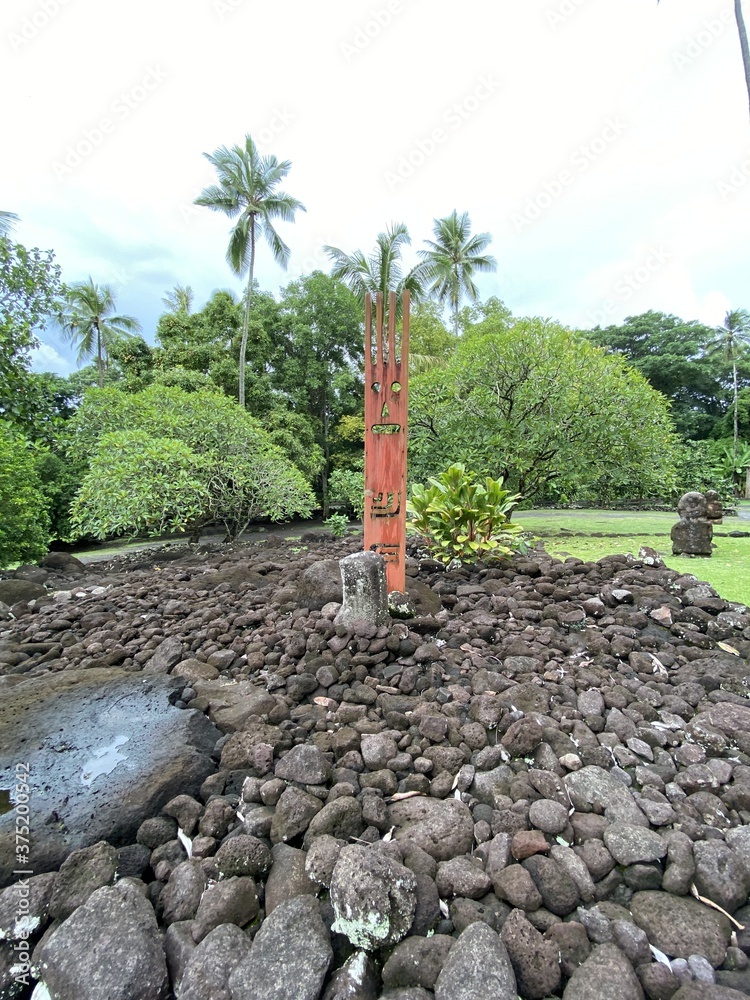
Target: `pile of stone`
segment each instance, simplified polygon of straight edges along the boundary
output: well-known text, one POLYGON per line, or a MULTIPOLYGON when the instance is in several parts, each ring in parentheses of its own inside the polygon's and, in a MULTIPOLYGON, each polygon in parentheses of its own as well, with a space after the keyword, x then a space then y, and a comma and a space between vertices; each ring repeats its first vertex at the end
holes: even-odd
POLYGON ((27 940, 39 998, 175 1000, 542 1000, 556 996, 571 1000, 733 1000, 750 994, 750 707, 747 695, 750 612, 719 597, 708 585, 649 560, 613 556, 594 564, 536 556, 450 572, 414 552, 407 571, 416 617, 375 626, 335 624, 342 596, 338 560, 359 543, 309 540, 241 547, 224 554, 186 553, 156 565, 153 558, 70 580, 50 578, 59 593, 16 602, 0 640, 1 697, 9 703, 71 674, 113 669, 136 684, 173 684, 176 712, 217 727, 214 763, 198 786, 159 801, 131 838, 113 830, 71 853, 61 865, 0 893, 0 996, 29 996, 34 982, 13 992, 20 943, 27 940))

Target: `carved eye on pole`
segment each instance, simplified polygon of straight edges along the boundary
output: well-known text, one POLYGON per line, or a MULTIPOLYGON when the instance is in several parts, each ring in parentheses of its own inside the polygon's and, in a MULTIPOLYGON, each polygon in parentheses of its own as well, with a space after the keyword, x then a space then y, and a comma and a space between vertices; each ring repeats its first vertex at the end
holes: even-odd
POLYGON ((391 386, 391 390, 395 393, 399 393, 400 392, 402 387, 400 382, 396 381, 394 381, 391 386))
POLYGON ((372 390, 377 393, 379 393, 381 389, 381 383, 376 381, 372 383, 372 390))

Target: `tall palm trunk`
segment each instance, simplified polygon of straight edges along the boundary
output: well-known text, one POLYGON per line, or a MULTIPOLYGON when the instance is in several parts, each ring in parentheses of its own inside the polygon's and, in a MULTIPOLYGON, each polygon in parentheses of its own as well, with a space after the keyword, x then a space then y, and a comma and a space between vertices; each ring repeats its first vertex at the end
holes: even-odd
POLYGON ((738 382, 737 365, 736 360, 733 360, 733 469, 736 470, 737 462, 738 438, 738 382))
POLYGON ((453 304, 454 336, 458 337, 459 317, 460 291, 460 284, 457 264, 454 268, 454 272, 456 284, 456 292, 453 304))
POLYGON ((742 54, 744 70, 749 102, 750 102, 750 48, 748 44, 748 39, 742 11, 741 0, 734 0, 734 7, 742 54))
POLYGON ((249 316, 254 276, 255 246, 255 220, 251 216, 250 225, 250 260, 249 277, 247 289, 243 322, 243 329, 240 348, 239 363, 239 405, 244 408, 245 404, 245 371, 246 355, 249 327, 249 316))
POLYGON ((97 337, 97 356, 98 378, 98 382, 99 388, 103 388, 104 382, 103 360, 102 353, 102 341, 100 325, 99 325, 98 320, 95 324, 97 337))

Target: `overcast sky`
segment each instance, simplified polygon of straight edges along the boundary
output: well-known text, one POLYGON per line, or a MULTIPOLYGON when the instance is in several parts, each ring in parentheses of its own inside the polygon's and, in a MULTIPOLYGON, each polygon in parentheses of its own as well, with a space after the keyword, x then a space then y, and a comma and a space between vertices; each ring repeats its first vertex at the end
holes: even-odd
MULTIPOLYGON (((292 251, 288 275, 275 265, 266 246, 259 250, 257 274, 262 287, 275 292, 293 276, 329 266, 321 245, 370 250, 377 233, 395 220, 407 223, 415 250, 430 235, 433 218, 468 210, 475 231, 490 231, 499 271, 479 280, 483 296, 499 295, 517 315, 544 315, 581 329, 655 308, 716 325, 728 308, 750 308, 748 223, 750 200, 750 121, 732 0, 620 0, 275 0, 2 0, 0 23, 4 136, 0 208, 22 216, 15 237, 26 245, 54 249, 66 282, 88 278, 113 285, 119 310, 136 316, 151 343, 163 294, 177 282, 193 286, 200 307, 216 288, 242 289, 225 262, 229 220, 191 203, 214 176, 202 154, 252 135, 263 149, 293 163, 284 188, 307 206, 294 223, 279 226, 292 251)), ((34 367, 66 373, 74 367, 70 350, 49 330, 34 367)))

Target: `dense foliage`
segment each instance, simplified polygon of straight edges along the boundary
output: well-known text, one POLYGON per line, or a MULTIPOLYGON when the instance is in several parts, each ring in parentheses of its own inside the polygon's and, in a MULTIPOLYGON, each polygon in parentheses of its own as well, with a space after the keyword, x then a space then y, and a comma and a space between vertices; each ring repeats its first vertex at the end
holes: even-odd
MULTIPOLYGON (((671 411, 678 433, 686 439, 700 440, 712 436, 717 423, 728 411, 731 398, 731 367, 717 352, 717 330, 695 321, 686 322, 676 316, 650 311, 643 314, 627 318, 622 325, 593 329, 587 335, 596 345, 621 354, 660 392, 672 403, 671 411)), ((745 359, 738 362, 739 388, 750 387, 750 361, 745 359)))
POLYGON ((0 237, 0 416, 19 425, 33 418, 39 401, 29 370, 29 351, 38 344, 38 336, 55 310, 55 303, 61 291, 60 267, 55 263, 53 251, 30 250, 6 237, 0 237))
POLYGON ((568 497, 585 488, 606 488, 613 492, 632 489, 637 480, 639 495, 652 495, 670 487, 674 476, 675 441, 667 401, 619 356, 607 354, 558 324, 534 318, 508 322, 492 317, 470 327, 447 362, 413 379, 410 448, 410 480, 423 480, 451 462, 457 454, 481 476, 502 477, 511 489, 533 500, 568 497))
POLYGON ((309 517, 315 507, 315 499, 303 475, 270 440, 260 423, 223 395, 209 392, 188 393, 176 388, 155 386, 133 395, 111 388, 89 392, 72 423, 72 454, 91 454, 91 464, 73 504, 73 525, 78 531, 101 537, 129 533, 187 530, 196 538, 206 525, 217 522, 225 526, 228 539, 238 537, 253 519, 285 520, 294 516, 309 517))
POLYGON ((716 487, 728 498, 744 484, 750 451, 750 314, 735 308, 718 328, 653 311, 602 329, 576 333, 551 320, 515 318, 498 297, 479 302, 475 275, 496 268, 488 233, 473 234, 469 214, 456 210, 437 220, 410 268, 408 228, 396 222, 379 234, 371 252, 324 247, 332 262, 331 275, 316 271, 291 282, 273 296, 253 279, 257 242, 263 240, 282 267, 291 253, 274 226, 293 221, 302 204, 279 189, 292 164, 262 154, 248 135, 242 144, 208 154, 217 178, 195 201, 233 220, 227 256, 232 271, 247 281, 240 300, 227 290, 215 291, 201 308, 190 285, 176 284, 162 299, 167 311, 144 337, 133 317, 119 315, 110 289, 90 279, 63 287, 52 253, 26 249, 6 236, 16 216, 0 212, 0 417, 16 430, 12 452, 25 455, 34 493, 43 499, 38 529, 60 539, 186 529, 194 533, 219 522, 233 538, 253 519, 307 516, 315 509, 362 518, 364 497, 363 300, 366 292, 411 291, 409 481, 425 482, 445 469, 472 468, 480 480, 502 481, 527 504, 587 500, 597 503, 648 497, 672 498, 688 489, 716 487), (51 319, 92 363, 68 378, 30 372, 30 352, 51 319))
POLYGON ((34 452, 27 441, 6 424, 0 424, 0 569, 13 563, 31 561, 38 558, 46 551, 49 538, 49 520, 47 512, 47 501, 37 469, 34 452))

